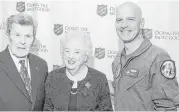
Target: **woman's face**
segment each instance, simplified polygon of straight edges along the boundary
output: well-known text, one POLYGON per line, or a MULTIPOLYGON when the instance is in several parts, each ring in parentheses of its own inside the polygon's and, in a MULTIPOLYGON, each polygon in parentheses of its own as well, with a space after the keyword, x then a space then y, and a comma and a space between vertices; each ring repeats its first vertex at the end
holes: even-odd
POLYGON ((87 59, 85 42, 82 41, 84 40, 76 39, 72 39, 68 40, 64 47, 63 56, 63 60, 67 69, 70 71, 74 71, 78 72, 80 70, 81 66, 83 66, 85 63, 87 59))

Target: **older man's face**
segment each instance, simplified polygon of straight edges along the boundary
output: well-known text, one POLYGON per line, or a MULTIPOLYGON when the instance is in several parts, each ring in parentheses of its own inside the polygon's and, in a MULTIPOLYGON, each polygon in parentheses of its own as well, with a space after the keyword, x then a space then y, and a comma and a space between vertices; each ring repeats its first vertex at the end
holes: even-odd
POLYGON ((85 60, 86 62, 87 57, 85 49, 86 46, 82 40, 78 39, 71 39, 68 41, 67 42, 64 47, 64 54, 63 59, 65 64, 67 68, 67 69, 72 70, 78 71, 83 64, 84 66, 85 60))
POLYGON ((116 17, 116 30, 118 35, 124 43, 128 43, 134 40, 135 38, 139 33, 141 27, 140 26, 141 23, 140 18, 140 14, 136 11, 138 10, 134 8, 126 5, 127 6, 119 7, 117 8, 116 17))
POLYGON ((23 58, 28 55, 29 51, 34 40, 33 31, 33 26, 29 25, 22 25, 14 23, 12 24, 12 28, 9 35, 9 47, 13 55, 17 57, 18 58, 23 58))

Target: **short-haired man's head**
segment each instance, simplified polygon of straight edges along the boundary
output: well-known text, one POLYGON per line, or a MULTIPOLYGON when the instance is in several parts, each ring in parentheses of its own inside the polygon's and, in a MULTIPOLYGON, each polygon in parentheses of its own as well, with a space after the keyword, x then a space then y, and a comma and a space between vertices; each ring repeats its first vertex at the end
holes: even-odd
POLYGON ((36 34, 36 26, 32 17, 32 16, 22 13, 20 13, 16 15, 11 15, 7 20, 7 25, 6 23, 7 27, 6 32, 8 35, 9 37, 12 28, 12 24, 15 23, 21 25, 29 25, 33 26, 33 35, 35 38, 36 34))
POLYGON ((141 28, 142 30, 144 26, 144 19, 142 17, 142 13, 141 9, 137 4, 130 2, 126 2, 120 5, 116 8, 116 27, 117 33, 119 36, 123 41, 123 42, 127 43, 131 42, 138 37, 138 36, 141 32, 141 28))
POLYGON ((92 52, 93 47, 90 35, 86 32, 78 31, 70 31, 68 32, 67 33, 65 37, 64 35, 63 39, 62 37, 60 42, 61 44, 61 49, 62 47, 61 51, 62 50, 61 52, 63 56, 64 47, 65 48, 67 43, 71 41, 79 41, 77 42, 83 46, 83 48, 80 48, 80 49, 85 51, 88 58, 92 58, 93 54, 92 56, 93 53, 92 52))

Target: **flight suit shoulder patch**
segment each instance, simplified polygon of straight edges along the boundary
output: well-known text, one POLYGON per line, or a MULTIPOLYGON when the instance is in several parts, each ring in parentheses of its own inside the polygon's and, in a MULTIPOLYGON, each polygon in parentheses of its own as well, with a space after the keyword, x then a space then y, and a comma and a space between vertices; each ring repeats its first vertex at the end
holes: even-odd
POLYGON ((161 74, 168 79, 172 79, 175 78, 176 74, 176 70, 175 63, 173 60, 165 60, 161 65, 160 70, 161 74))

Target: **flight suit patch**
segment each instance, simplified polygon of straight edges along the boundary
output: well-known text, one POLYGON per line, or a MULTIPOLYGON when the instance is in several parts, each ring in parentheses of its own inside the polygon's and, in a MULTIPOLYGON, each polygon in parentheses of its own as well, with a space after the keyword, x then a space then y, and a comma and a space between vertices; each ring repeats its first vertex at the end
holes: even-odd
POLYGON ((176 71, 175 62, 171 60, 165 60, 162 64, 160 70, 161 74, 165 77, 169 79, 171 79, 175 78, 176 74, 176 71))
POLYGON ((126 69, 126 73, 124 73, 128 76, 136 78, 138 76, 139 72, 139 70, 137 69, 129 68, 131 69, 126 69))

